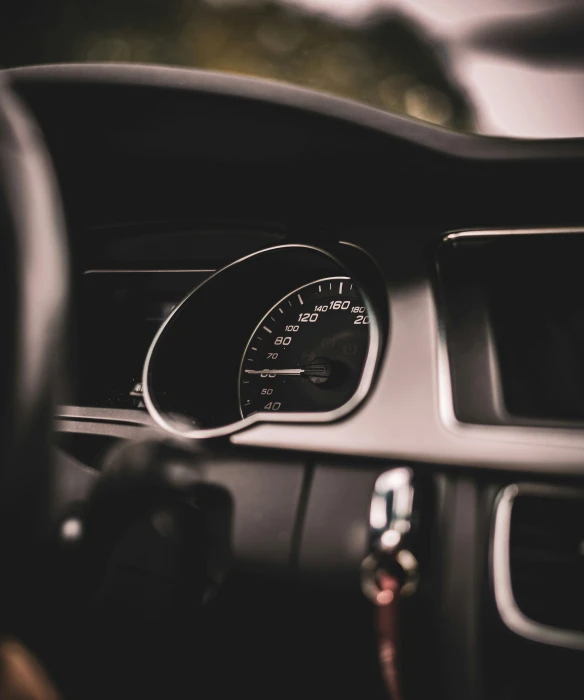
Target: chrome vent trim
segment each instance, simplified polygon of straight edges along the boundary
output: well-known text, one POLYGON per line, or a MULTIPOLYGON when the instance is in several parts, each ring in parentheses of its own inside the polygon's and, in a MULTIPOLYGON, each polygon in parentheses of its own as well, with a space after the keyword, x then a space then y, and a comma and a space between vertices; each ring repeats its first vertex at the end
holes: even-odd
POLYGON ((529 640, 544 644, 584 651, 584 633, 555 627, 538 622, 527 617, 518 606, 513 593, 510 562, 510 537, 512 512, 516 498, 520 495, 527 495, 573 499, 582 499, 584 509, 584 492, 573 489, 532 484, 512 484, 503 489, 499 494, 496 508, 492 544, 492 561, 491 572, 496 605, 503 623, 513 632, 529 640))

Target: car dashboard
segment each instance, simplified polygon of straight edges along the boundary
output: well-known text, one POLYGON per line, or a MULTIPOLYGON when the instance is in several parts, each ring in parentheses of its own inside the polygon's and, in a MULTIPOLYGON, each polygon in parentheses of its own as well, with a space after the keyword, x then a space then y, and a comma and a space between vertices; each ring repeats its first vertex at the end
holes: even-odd
POLYGON ((410 548, 419 562, 419 587, 405 603, 401 620, 405 697, 510 698, 581 696, 584 511, 584 303, 581 268, 584 239, 581 194, 584 142, 494 139, 455 133, 335 98, 277 84, 163 67, 90 65, 15 69, 5 72, 42 127, 62 191, 71 250, 72 304, 67 346, 61 359, 67 370, 55 423, 55 443, 63 458, 84 467, 91 483, 111 446, 160 433, 227 455, 236 448, 243 456, 236 465, 227 458, 208 466, 207 478, 230 489, 236 504, 232 544, 241 583, 210 626, 217 631, 243 599, 250 601, 224 656, 218 631, 212 643, 260 697, 273 697, 275 680, 297 668, 290 692, 358 692, 360 697, 384 697, 371 606, 361 591, 362 564, 371 548, 372 495, 382 474, 405 467, 416 483, 416 517, 410 548), (259 657, 270 670, 263 684, 250 674, 259 657), (246 645, 242 630, 257 624, 259 640, 246 645), (279 619, 280 593, 292 602, 279 619), (270 454, 270 463, 253 461, 259 454, 270 454), (283 645, 278 655, 268 641, 283 645))

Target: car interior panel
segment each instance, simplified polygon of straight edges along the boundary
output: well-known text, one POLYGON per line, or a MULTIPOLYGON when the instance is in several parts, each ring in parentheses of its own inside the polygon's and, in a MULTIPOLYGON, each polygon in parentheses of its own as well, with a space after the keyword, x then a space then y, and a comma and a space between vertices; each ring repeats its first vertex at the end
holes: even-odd
MULTIPOLYGON (((445 87, 455 116, 425 120, 307 86, 218 71, 124 61, 87 61, 6 66, 0 73, 0 231, 4 309, 0 500, 0 699, 256 698, 357 698, 365 700, 518 700, 583 698, 584 642, 584 233, 582 206, 584 134, 512 135, 471 127, 463 89, 445 87)), ((537 50, 514 28, 512 50, 537 50)), ((473 38, 485 54, 495 50, 484 33, 473 38)), ((560 12, 548 31, 568 32, 560 12)), ((229 9, 241 24, 244 9, 229 9)), ((280 48, 293 35, 277 34, 280 48)))

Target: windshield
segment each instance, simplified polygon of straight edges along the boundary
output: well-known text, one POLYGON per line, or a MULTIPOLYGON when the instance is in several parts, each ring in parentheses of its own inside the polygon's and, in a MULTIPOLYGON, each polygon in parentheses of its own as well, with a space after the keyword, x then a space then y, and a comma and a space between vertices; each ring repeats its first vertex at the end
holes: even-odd
POLYGON ((566 137, 583 135, 582 104, 584 93, 584 19, 579 0, 100 0, 21 0, 10 7, 10 12, 0 10, 0 64, 8 66, 66 62, 139 62, 194 67, 273 79, 348 98, 387 111, 406 115, 454 130, 520 137, 566 137))

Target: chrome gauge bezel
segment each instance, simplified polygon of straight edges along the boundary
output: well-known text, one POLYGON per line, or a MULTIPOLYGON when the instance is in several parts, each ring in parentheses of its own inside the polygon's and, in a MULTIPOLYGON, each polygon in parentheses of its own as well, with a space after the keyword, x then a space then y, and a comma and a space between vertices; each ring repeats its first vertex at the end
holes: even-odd
MULTIPOLYGON (((206 439, 226 436, 246 429, 258 423, 310 423, 319 424, 335 422, 347 416, 356 409, 368 394, 373 382, 381 347, 381 326, 376 308, 366 290, 360 283, 358 278, 339 260, 329 252, 318 247, 302 244, 285 244, 260 250, 237 260, 222 268, 205 280, 188 294, 176 307, 159 329, 150 346, 146 358, 143 371, 143 399, 148 412, 157 425, 172 434, 183 438, 206 439), (149 378, 151 361, 158 342, 174 318, 193 295, 220 275, 224 274, 234 267, 259 255, 286 249, 316 253, 323 256, 336 265, 342 274, 329 276, 339 278, 352 278, 368 309, 370 319, 369 330, 369 344, 360 381, 355 392, 344 404, 333 410, 322 412, 257 413, 233 422, 215 427, 184 430, 171 422, 156 406, 151 393, 149 378)), ((309 283, 319 282, 319 277, 309 283)), ((239 385, 237 388, 239 401, 239 385)))

